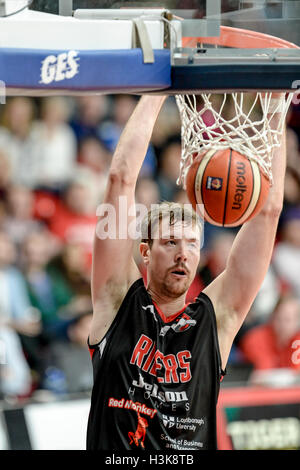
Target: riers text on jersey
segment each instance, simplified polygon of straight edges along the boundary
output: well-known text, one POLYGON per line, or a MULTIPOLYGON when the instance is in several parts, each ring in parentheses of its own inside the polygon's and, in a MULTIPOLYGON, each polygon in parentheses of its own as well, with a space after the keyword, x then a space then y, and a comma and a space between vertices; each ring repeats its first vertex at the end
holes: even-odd
POLYGON ((165 355, 156 348, 155 342, 145 335, 143 333, 137 342, 131 357, 130 364, 136 365, 145 372, 157 377, 157 382, 166 384, 175 383, 185 383, 190 381, 192 376, 191 377, 190 363, 191 355, 190 351, 186 350, 181 351, 176 354, 171 354, 165 355))

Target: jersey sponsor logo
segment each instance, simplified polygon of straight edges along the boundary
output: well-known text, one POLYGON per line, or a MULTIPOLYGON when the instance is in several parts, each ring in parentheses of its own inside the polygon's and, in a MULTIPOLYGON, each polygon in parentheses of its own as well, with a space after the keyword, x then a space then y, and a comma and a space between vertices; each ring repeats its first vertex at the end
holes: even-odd
MULTIPOLYGON (((155 398, 164 403, 172 403, 177 402, 188 401, 187 393, 184 391, 163 391, 159 390, 158 384, 150 384, 145 382, 141 374, 139 374, 139 381, 133 380, 132 385, 137 388, 141 388, 145 390, 144 398, 147 399, 151 398, 155 398)), ((129 393, 134 393, 134 389, 129 389, 129 393)))
POLYGON ((173 416, 162 415, 163 424, 165 428, 171 428, 175 426, 175 417, 173 416))
POLYGON ((177 333, 180 333, 185 331, 191 327, 191 326, 195 326, 197 322, 191 318, 188 314, 184 313, 183 313, 181 317, 177 319, 176 319, 174 323, 170 325, 166 325, 162 328, 160 332, 160 336, 165 336, 166 334, 170 329, 177 333))
POLYGON ((145 415, 149 418, 152 419, 158 411, 156 409, 147 407, 146 405, 139 402, 134 402, 133 400, 124 398, 120 399, 116 399, 111 397, 108 402, 108 407, 130 410, 134 410, 137 414, 137 427, 135 431, 129 431, 128 434, 129 444, 131 445, 135 444, 138 448, 139 446, 145 448, 144 442, 145 440, 147 427, 149 426, 148 421, 143 415, 145 415))
POLYGON ((185 439, 172 438, 167 434, 161 434, 160 437, 161 440, 164 441, 164 446, 166 449, 183 450, 187 450, 189 451, 202 449, 203 447, 203 443, 201 442, 192 440, 192 441, 185 439))
POLYGON ((156 409, 150 408, 145 405, 140 403, 141 402, 135 402, 132 400, 123 398, 119 400, 112 397, 110 398, 109 399, 108 406, 110 407, 124 409, 131 409, 139 413, 145 414, 146 415, 151 417, 149 418, 153 418, 157 411, 156 409))
POLYGON ((185 383, 191 380, 190 360, 192 356, 190 351, 186 350, 181 351, 176 354, 171 354, 165 355, 156 348, 156 343, 143 333, 136 344, 130 360, 130 364, 139 366, 138 367, 143 371, 148 373, 153 376, 157 377, 157 382, 165 384, 178 383, 185 383))
POLYGON ((41 78, 40 83, 47 85, 53 82, 57 82, 62 81, 68 79, 72 79, 79 71, 79 61, 78 52, 74 50, 69 50, 71 51, 61 53, 57 55, 49 55, 42 61, 40 73, 41 78))
POLYGON ((203 425, 204 425, 204 420, 201 418, 180 417, 178 416, 170 416, 163 414, 162 415, 162 420, 165 427, 165 428, 169 429, 174 427, 177 429, 189 431, 194 432, 196 432, 198 425, 199 427, 203 425))
POLYGON ((137 428, 135 432, 129 431, 128 433, 129 441, 130 439, 129 444, 131 445, 134 443, 138 448, 139 444, 144 450, 145 447, 144 442, 146 435, 146 430, 148 426, 148 422, 145 418, 141 417, 140 413, 138 411, 137 413, 138 420, 137 427, 137 428))

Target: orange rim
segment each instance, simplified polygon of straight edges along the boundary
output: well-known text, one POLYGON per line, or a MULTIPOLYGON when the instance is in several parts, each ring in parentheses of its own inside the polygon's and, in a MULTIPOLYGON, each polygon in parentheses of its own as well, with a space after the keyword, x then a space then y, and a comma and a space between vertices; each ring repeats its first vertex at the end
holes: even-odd
POLYGON ((182 37, 182 47, 197 47, 197 43, 210 44, 235 48, 243 48, 247 49, 256 48, 300 48, 295 44, 280 38, 262 33, 253 31, 225 26, 220 26, 220 37, 197 37, 199 38, 191 37, 182 37))

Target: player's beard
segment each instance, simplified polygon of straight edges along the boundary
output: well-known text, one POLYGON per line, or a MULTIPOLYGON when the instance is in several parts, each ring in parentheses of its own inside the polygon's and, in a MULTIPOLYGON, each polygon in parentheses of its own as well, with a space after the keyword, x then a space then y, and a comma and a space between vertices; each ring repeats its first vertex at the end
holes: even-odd
POLYGON ((190 277, 189 275, 185 276, 182 280, 172 279, 172 275, 169 271, 164 278, 162 285, 163 289, 163 292, 171 297, 176 298, 186 293, 190 286, 190 277))

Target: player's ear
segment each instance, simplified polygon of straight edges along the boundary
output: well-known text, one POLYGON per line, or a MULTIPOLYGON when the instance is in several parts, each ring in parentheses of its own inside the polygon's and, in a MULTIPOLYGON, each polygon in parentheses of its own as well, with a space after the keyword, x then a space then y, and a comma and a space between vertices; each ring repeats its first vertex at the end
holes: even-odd
POLYGON ((142 257, 145 264, 146 266, 149 262, 150 252, 150 247, 148 243, 146 242, 141 242, 140 245, 140 253, 142 257))

